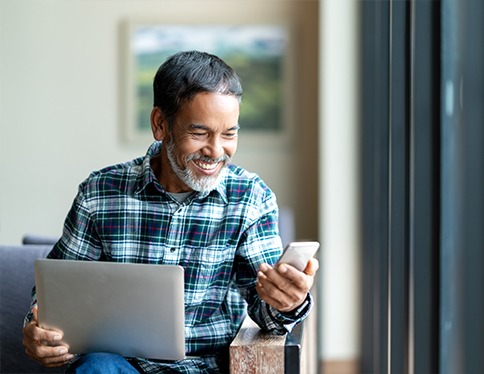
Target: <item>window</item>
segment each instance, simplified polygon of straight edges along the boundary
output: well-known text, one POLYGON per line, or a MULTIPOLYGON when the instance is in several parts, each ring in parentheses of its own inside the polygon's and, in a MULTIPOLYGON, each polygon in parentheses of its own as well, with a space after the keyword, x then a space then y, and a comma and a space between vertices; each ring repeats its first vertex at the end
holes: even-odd
POLYGON ((427 373, 484 372, 484 293, 480 290, 484 284, 484 43, 484 2, 477 0, 459 2, 451 0, 435 1, 361 1, 362 31, 362 156, 363 202, 362 357, 362 373, 427 373))

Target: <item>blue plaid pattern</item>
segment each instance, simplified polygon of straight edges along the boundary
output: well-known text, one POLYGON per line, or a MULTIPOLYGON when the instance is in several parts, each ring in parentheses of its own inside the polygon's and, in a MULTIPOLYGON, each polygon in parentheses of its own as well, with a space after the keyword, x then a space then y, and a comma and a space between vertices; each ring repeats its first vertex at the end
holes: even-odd
MULTIPOLYGON (((150 166, 150 158, 161 150, 161 142, 154 142, 145 156, 92 173, 81 185, 66 219, 62 237, 49 254, 49 258, 180 265, 185 269, 185 330, 187 355, 199 357, 168 364, 138 359, 132 362, 142 371, 151 373, 178 372, 217 372, 226 370, 216 352, 227 351, 227 347, 234 338, 247 310, 252 319, 264 329, 279 334, 286 333, 288 328, 303 318, 280 313, 260 299, 255 289, 258 267, 263 262, 274 264, 282 252, 282 246, 278 231, 278 210, 275 196, 259 177, 234 165, 228 165, 229 172, 217 189, 209 193, 195 193, 181 204, 169 195, 158 182, 150 166)), ((34 290, 33 304, 36 303, 34 290)))

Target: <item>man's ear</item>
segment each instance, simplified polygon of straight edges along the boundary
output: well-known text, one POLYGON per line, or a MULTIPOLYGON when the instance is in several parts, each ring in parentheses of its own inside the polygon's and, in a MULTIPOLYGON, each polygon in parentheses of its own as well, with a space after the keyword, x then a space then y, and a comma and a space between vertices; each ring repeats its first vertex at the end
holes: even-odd
POLYGON ((150 115, 150 119, 152 131, 155 140, 159 141, 163 141, 168 134, 168 122, 161 109, 157 107, 153 107, 150 115))

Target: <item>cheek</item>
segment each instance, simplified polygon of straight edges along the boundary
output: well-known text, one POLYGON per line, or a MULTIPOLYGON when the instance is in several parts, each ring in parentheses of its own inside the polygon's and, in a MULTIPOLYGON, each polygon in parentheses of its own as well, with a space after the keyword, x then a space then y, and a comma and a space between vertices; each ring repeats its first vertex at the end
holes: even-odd
POLYGON ((225 153, 231 157, 234 155, 237 149, 237 146, 238 144, 236 140, 232 143, 230 144, 225 147, 225 153))
POLYGON ((195 147, 191 144, 189 142, 185 142, 180 144, 176 148, 175 154, 178 161, 184 166, 186 166, 186 158, 194 154, 199 154, 199 149, 195 147))

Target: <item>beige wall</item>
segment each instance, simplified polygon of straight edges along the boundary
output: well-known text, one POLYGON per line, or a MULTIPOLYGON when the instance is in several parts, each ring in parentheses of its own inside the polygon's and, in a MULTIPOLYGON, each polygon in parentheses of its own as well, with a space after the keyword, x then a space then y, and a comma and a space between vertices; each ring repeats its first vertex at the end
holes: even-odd
POLYGON ((320 132, 319 136, 320 162, 320 237, 323 250, 321 256, 320 287, 323 311, 320 318, 321 334, 321 355, 326 361, 327 374, 349 373, 357 373, 356 364, 359 358, 359 330, 360 302, 359 298, 360 244, 359 193, 360 189, 359 172, 359 97, 358 93, 359 69, 358 41, 359 33, 358 0, 328 0, 321 3, 320 14, 320 51, 321 55, 320 74, 320 132))
POLYGON ((278 195, 280 204, 292 207, 296 212, 299 238, 317 238, 317 75, 318 5, 316 1, 160 1, 2 0, 0 4, 0 230, 0 243, 19 243, 24 233, 59 235, 65 215, 70 206, 78 185, 90 171, 144 154, 147 145, 128 145, 121 140, 122 112, 120 106, 123 42, 120 37, 120 26, 125 20, 191 23, 286 23, 294 26, 294 42, 295 78, 289 97, 297 110, 292 124, 295 134, 290 141, 268 147, 255 147, 242 135, 235 161, 250 170, 259 173, 278 195))

